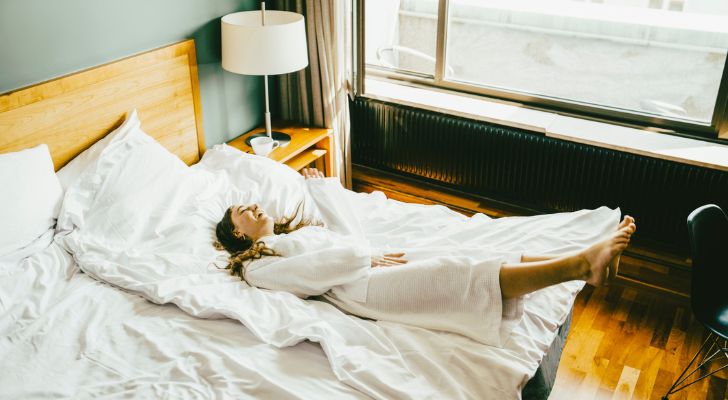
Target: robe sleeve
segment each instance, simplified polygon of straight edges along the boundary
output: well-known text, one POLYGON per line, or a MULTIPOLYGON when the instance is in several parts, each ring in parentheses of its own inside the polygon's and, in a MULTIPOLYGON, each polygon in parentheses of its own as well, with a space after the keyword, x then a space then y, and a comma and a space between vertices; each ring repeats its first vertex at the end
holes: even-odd
POLYGON ((354 210, 350 197, 337 178, 323 178, 321 179, 309 179, 305 181, 310 194, 316 205, 322 217, 323 221, 329 229, 342 235, 364 238, 364 233, 359 220, 354 210))
POLYGON ((371 252, 367 243, 356 238, 342 236, 318 227, 307 227, 281 237, 276 240, 271 247, 283 257, 269 256, 253 262, 247 267, 245 277, 249 284, 262 288, 289 292, 302 298, 324 294, 336 286, 345 286, 363 280, 368 280, 371 267, 371 252))

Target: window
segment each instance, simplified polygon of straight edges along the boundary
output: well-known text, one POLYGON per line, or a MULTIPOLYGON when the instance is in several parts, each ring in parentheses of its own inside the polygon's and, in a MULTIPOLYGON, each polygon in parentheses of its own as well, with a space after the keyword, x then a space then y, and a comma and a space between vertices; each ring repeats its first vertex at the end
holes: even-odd
POLYGON ((728 49, 728 0, 364 0, 364 58, 367 75, 407 81, 527 103, 537 107, 631 123, 653 126, 715 138, 722 127, 727 131, 726 102, 728 87, 726 68, 726 53, 728 49))

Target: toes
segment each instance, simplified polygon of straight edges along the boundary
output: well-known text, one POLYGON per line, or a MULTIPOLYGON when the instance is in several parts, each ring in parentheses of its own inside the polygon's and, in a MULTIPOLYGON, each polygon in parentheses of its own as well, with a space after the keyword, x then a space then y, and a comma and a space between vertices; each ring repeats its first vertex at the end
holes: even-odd
POLYGON ((618 229, 621 229, 630 226, 634 226, 636 227, 634 218, 628 215, 624 215, 626 216, 619 222, 618 229))
POLYGON ((631 223, 619 229, 620 234, 621 233, 624 232, 628 234, 629 235, 633 234, 636 230, 636 225, 633 223, 631 223))

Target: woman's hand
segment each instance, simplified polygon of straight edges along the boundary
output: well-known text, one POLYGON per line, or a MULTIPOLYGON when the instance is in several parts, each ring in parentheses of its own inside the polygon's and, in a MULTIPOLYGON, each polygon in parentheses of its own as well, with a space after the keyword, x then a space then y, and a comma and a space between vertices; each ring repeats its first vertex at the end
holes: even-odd
POLYGON ((316 179, 325 178, 325 175, 320 171, 316 168, 304 168, 301 172, 305 179, 316 179))
POLYGON ((376 257, 372 258, 371 266, 372 268, 383 267, 389 267, 402 265, 408 263, 403 257, 406 253, 391 253, 389 254, 385 254, 381 257, 376 257))

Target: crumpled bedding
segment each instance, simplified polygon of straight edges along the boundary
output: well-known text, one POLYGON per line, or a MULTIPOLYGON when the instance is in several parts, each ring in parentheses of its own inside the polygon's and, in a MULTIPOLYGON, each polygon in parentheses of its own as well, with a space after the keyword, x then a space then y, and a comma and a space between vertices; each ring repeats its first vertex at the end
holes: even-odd
POLYGON ((186 399, 235 398, 316 398, 361 399, 365 396, 336 379, 320 346, 307 342, 281 349, 264 344, 239 322, 228 319, 198 319, 171 305, 158 305, 80 273, 68 278, 65 273, 74 267, 72 256, 56 244, 46 244, 34 254, 17 264, 5 263, 0 282, 0 384, 0 399, 60 398, 163 398, 186 399))
MULTIPOLYGON (((165 157, 155 143, 139 138, 136 143, 114 146, 67 193, 59 223, 62 229, 55 239, 72 254, 81 271, 99 280, 159 304, 174 304, 192 317, 208 319, 230 318, 241 322, 257 340, 281 348, 319 342, 336 379, 363 394, 376 398, 470 398, 517 399, 525 382, 532 376, 583 283, 568 282, 530 295, 524 303, 525 315, 502 348, 481 345, 459 335, 431 331, 393 323, 370 321, 348 316, 326 302, 300 299, 288 293, 268 291, 250 287, 216 267, 220 254, 212 249, 213 227, 228 204, 247 201, 261 195, 237 184, 235 176, 246 175, 244 161, 248 156, 223 146, 208 151, 199 166, 188 168, 174 158, 165 157)), ((620 211, 604 208, 526 218, 490 219, 480 214, 468 219, 443 207, 406 204, 386 199, 382 194, 350 194, 369 242, 383 248, 420 248, 444 244, 492 247, 500 251, 555 254, 588 246, 616 227, 620 211)), ((129 331, 125 334, 151 338, 150 333, 129 331)), ((282 198, 267 187, 266 197, 282 198)), ((189 397, 200 388, 190 386, 189 397)), ((84 352, 80 347, 69 352, 84 352)), ((294 369, 285 373, 300 373, 294 369)))

